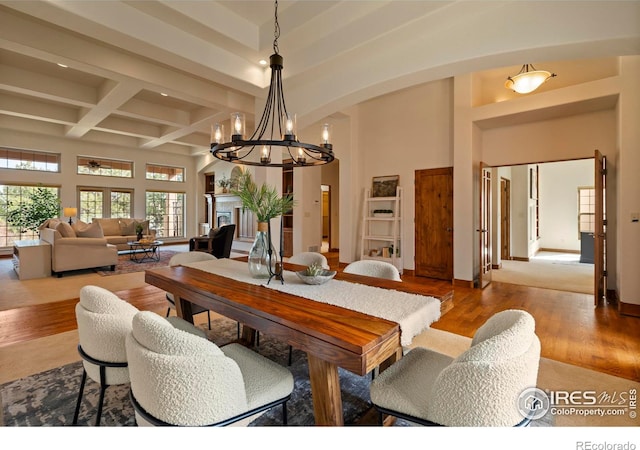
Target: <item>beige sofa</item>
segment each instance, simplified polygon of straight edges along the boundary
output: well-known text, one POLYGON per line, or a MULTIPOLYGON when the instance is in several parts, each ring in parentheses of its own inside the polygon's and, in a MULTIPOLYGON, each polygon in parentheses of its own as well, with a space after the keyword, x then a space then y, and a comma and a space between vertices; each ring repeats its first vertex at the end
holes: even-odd
POLYGON ((155 240, 155 230, 149 230, 149 221, 144 219, 120 218, 93 218, 91 223, 99 223, 102 229, 103 234, 108 243, 116 246, 119 251, 128 250, 130 249, 128 242, 137 240, 135 225, 139 222, 143 227, 143 235, 150 236, 155 240))
POLYGON ((103 267, 109 266, 114 271, 118 260, 118 251, 116 246, 108 243, 104 237, 99 237, 103 233, 96 224, 73 227, 66 222, 51 218, 40 227, 40 238, 51 245, 51 266, 53 273, 60 277, 67 271, 103 267))

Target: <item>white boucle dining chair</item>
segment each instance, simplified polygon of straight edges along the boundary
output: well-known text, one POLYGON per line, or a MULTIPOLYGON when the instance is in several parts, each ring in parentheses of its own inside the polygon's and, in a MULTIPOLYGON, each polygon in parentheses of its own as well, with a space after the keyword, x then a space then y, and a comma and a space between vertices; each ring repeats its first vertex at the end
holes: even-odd
POLYGON ((83 373, 72 424, 77 425, 85 385, 87 377, 100 384, 100 391, 95 426, 100 424, 105 392, 108 386, 129 383, 129 376, 125 346, 125 337, 131 329, 132 320, 138 309, 106 289, 96 286, 88 285, 81 288, 79 299, 75 309, 79 338, 78 350, 82 358, 83 368, 83 373))
POLYGON ((315 263, 320 265, 324 269, 329 270, 330 268, 328 261, 326 257, 320 253, 316 252, 301 252, 290 257, 288 260, 289 263, 302 265, 306 266, 310 266, 315 263))
POLYGON ((135 315, 131 332, 127 335, 126 346, 131 383, 130 397, 134 406, 137 425, 210 426, 223 426, 241 421, 248 422, 258 414, 278 405, 283 406, 283 423, 286 424, 286 403, 293 389, 293 376, 289 370, 239 344, 231 344, 221 347, 203 338, 178 329, 153 312, 144 311, 135 315))
MULTIPOLYGON (((113 385, 126 384, 130 382, 128 364, 125 343, 127 334, 131 332, 133 318, 139 311, 136 307, 104 288, 91 285, 87 285, 80 289, 80 297, 75 309, 78 328, 79 339, 78 350, 83 361, 83 373, 72 424, 77 425, 87 376, 100 385, 100 391, 95 425, 99 426, 102 414, 105 392, 108 386, 113 385)), ((206 333, 178 317, 169 317, 166 321, 185 331, 204 338, 206 333)))
MULTIPOLYGON (((187 263, 211 260, 218 260, 213 254, 197 251, 190 251, 188 252, 182 252, 172 256, 169 262, 169 266, 172 267, 187 263)), ((211 330, 211 319, 209 310, 198 305, 192 303, 192 314, 194 315, 206 312, 207 314, 208 329, 211 330)), ((175 309, 175 301, 173 295, 170 293, 166 293, 166 299, 168 303, 168 307, 166 317, 169 317, 172 309, 175 309)))
POLYGON ((344 273, 348 273, 386 279, 401 281, 400 273, 396 267, 392 264, 384 261, 372 260, 361 260, 350 263, 343 270, 344 273))
POLYGON ((409 351, 405 356, 379 375, 370 385, 371 400, 380 413, 398 417, 424 425, 465 426, 522 426, 530 423, 531 416, 526 409, 529 405, 521 403, 521 394, 536 385, 540 356, 540 342, 535 333, 535 321, 528 312, 520 310, 505 310, 492 316, 476 331, 469 349, 455 358, 424 348, 417 347, 409 351))

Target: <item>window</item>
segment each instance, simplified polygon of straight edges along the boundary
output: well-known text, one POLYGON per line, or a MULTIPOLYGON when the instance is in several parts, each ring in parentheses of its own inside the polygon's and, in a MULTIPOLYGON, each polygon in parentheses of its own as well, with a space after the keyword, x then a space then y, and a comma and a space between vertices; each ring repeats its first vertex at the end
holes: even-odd
POLYGON ((91 222, 93 218, 109 217, 114 218, 127 218, 132 217, 133 207, 133 190, 108 188, 80 187, 78 191, 80 209, 78 217, 82 221, 87 223, 91 222))
POLYGON ((5 148, 0 148, 0 168, 8 169, 25 170, 52 172, 60 172, 60 154, 15 149, 5 148))
POLYGON ((579 238, 581 232, 595 232, 595 187, 578 187, 578 224, 579 238))
POLYGON ((24 232, 18 227, 9 224, 7 220, 9 212, 17 208, 21 208, 31 201, 30 196, 38 188, 46 189, 59 198, 59 187, 48 187, 29 185, 0 185, 0 247, 8 247, 12 246, 15 240, 38 239, 38 234, 37 230, 31 230, 24 232))
POLYGON ((152 180, 156 180, 178 182, 184 182, 184 168, 167 166, 148 164, 146 166, 146 179, 152 180))
POLYGON ((77 173, 79 174, 99 176, 118 177, 133 178, 133 162, 129 161, 125 161, 93 158, 82 156, 77 157, 77 173))
POLYGON ((150 220, 150 227, 156 230, 156 235, 158 238, 179 237, 185 237, 184 222, 185 224, 185 206, 186 194, 178 192, 146 191, 146 218, 150 220))

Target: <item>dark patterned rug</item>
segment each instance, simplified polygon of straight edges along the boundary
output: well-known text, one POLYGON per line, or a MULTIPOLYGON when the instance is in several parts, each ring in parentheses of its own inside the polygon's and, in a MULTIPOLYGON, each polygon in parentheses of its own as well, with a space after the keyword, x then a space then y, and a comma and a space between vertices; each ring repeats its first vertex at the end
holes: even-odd
POLYGON ((144 255, 140 254, 135 256, 141 261, 137 262, 131 258, 130 253, 121 253, 118 257, 118 262, 114 271, 110 271, 106 267, 95 272, 103 276, 107 276, 123 274, 143 271, 154 268, 168 266, 170 258, 178 252, 170 250, 162 250, 160 247, 159 252, 159 261, 149 258, 141 259, 144 255))
MULTIPOLYGON (((81 363, 77 362, 30 376, 0 386, 0 393, 5 426, 62 426, 71 424, 75 407, 82 371, 81 363)), ((306 354, 300 351, 294 350, 292 364, 289 368, 294 375, 295 385, 291 400, 288 403, 288 425, 313 425, 314 421, 306 354)), ((340 373, 345 423, 353 423, 369 409, 369 377, 360 377, 340 369, 340 373)), ((134 412, 129 399, 129 385, 107 387, 101 425, 106 426, 135 426, 134 412)), ((99 391, 97 383, 88 379, 79 418, 79 425, 94 425, 99 391)), ((288 357, 288 346, 261 334, 258 352, 286 366, 288 357)), ((209 337, 220 346, 236 338, 236 323, 226 319, 219 319, 212 322, 212 330, 209 337)), ((255 420, 250 426, 281 426, 281 408, 277 407, 255 420)))
MULTIPOLYGON (((0 386, 0 398, 2 405, 0 424, 3 416, 5 426, 63 426, 71 424, 82 374, 81 362, 77 362, 20 379, 0 386)), ((313 408, 306 354, 294 349, 290 369, 294 376, 294 390, 288 405, 288 426, 307 426, 314 425, 313 408)), ((370 376, 358 376, 339 368, 340 383, 342 394, 344 420, 347 425, 355 424, 370 408, 369 388, 370 376)), ((129 399, 129 384, 107 387, 101 422, 101 426, 135 426, 134 412, 129 399)), ((98 384, 88 378, 79 417, 79 426, 94 426, 99 391, 98 384)), ((288 346, 269 337, 260 334, 260 346, 255 350, 286 367, 288 357, 288 346)), ((212 320, 212 331, 206 330, 210 339, 220 346, 236 338, 236 322, 226 319, 212 320)), ((280 426, 282 409, 277 406, 256 419, 249 426, 280 426)), ((552 426, 547 420, 538 420, 532 426, 552 426)), ((395 426, 412 426, 407 422, 399 419, 395 426)))

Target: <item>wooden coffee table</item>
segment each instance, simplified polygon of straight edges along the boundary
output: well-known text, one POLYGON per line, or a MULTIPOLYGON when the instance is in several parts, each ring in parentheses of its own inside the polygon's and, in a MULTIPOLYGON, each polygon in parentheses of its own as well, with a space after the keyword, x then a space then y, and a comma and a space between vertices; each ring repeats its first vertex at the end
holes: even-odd
POLYGON ((160 261, 159 247, 164 243, 158 240, 148 242, 132 241, 127 242, 130 248, 130 260, 140 263, 149 260, 160 261))

